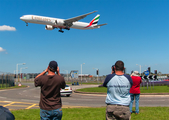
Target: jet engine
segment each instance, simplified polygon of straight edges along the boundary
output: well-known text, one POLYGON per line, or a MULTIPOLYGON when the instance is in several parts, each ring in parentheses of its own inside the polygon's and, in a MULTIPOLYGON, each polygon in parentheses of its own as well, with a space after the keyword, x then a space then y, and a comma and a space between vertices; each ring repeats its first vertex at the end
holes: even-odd
POLYGON ((57 20, 59 19, 55 20, 55 23, 58 25, 63 26, 64 22, 63 20, 57 20))
POLYGON ((51 25, 46 25, 45 29, 48 30, 53 30, 55 28, 51 25))

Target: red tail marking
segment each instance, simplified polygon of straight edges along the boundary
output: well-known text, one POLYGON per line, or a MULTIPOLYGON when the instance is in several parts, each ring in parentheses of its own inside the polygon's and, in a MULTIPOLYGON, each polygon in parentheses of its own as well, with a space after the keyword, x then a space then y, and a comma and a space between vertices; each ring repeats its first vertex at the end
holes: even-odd
POLYGON ((89 24, 89 25, 84 28, 90 27, 95 19, 93 19, 89 24))

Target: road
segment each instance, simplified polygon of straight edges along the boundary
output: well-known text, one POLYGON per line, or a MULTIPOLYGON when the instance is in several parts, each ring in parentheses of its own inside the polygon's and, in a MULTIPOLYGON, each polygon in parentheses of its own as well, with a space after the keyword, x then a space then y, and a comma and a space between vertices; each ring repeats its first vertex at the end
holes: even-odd
MULTIPOLYGON (((39 103, 40 95, 40 89, 39 87, 35 88, 33 83, 28 83, 24 84, 29 86, 30 87, 17 89, 4 90, 0 90, 0 105, 1 105, 10 109, 26 109, 39 108, 38 103, 39 103)), ((86 94, 73 93, 70 97, 62 96, 62 99, 63 107, 102 107, 106 106, 105 103, 105 101, 106 95, 86 94)), ((141 95, 140 100, 140 106, 169 106, 169 95, 141 95)), ((88 87, 95 87, 98 85, 81 85, 77 86, 71 86, 73 89, 74 90, 81 88, 88 87)))

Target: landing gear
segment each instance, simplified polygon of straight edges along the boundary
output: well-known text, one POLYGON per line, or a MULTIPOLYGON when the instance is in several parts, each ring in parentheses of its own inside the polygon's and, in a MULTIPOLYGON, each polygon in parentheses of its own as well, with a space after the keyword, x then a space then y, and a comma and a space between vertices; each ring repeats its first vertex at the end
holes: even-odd
POLYGON ((64 31, 63 32, 61 28, 59 31, 59 32, 63 33, 64 31))
POLYGON ((28 26, 28 23, 26 23, 26 26, 28 26))
POLYGON ((63 29, 70 30, 70 29, 71 28, 67 27, 63 29))

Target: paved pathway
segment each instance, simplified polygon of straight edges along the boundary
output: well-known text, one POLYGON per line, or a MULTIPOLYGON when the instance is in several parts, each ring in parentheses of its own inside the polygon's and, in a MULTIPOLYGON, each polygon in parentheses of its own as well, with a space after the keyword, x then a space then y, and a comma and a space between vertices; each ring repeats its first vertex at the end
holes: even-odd
MULTIPOLYGON (((40 87, 36 88, 33 83, 27 83, 26 85, 30 86, 26 88, 15 89, 5 90, 0 90, 0 105, 1 105, 10 109, 30 109, 39 108, 40 91, 40 87)), ((106 106, 105 103, 106 94, 98 95, 100 94, 82 94, 74 93, 69 97, 62 96, 62 100, 63 106, 64 108, 71 107, 99 107, 106 106)), ((169 95, 141 95, 140 100, 140 106, 169 106, 169 95)), ((71 86, 73 89, 74 90, 81 88, 90 87, 95 87, 98 85, 81 85, 77 86, 71 86)))

